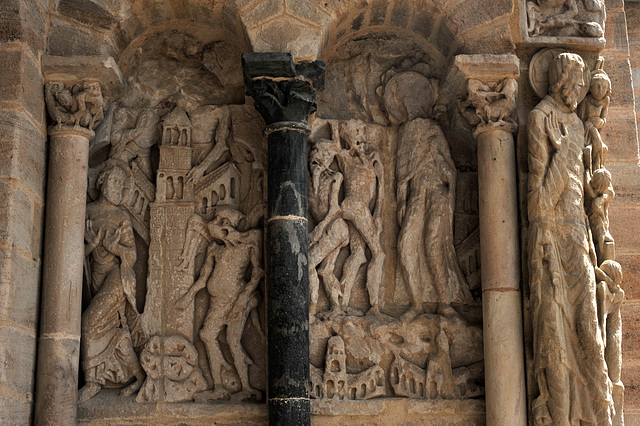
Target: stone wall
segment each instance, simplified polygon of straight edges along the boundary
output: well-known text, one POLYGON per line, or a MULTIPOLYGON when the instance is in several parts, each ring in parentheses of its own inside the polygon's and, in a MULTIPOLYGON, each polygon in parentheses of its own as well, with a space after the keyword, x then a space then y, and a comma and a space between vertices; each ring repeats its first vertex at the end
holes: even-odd
POLYGON ((0 4, 0 65, 2 69, 0 83, 0 195, 2 202, 0 209, 0 366, 0 417, 4 422, 14 424, 29 424, 32 415, 38 322, 42 227, 44 214, 44 186, 46 170, 46 139, 44 107, 40 66, 42 52, 46 50, 48 2, 35 0, 8 0, 0 4))
MULTIPOLYGON (((439 65, 448 67, 456 54, 515 53, 520 47, 521 1, 401 0, 320 1, 308 0, 236 0, 208 5, 202 2, 182 0, 4 0, 0 6, 0 198, 0 312, 0 419, 11 424, 29 424, 32 419, 38 322, 47 153, 41 56, 45 53, 54 56, 111 56, 123 66, 154 32, 189 26, 203 28, 203 34, 213 28, 224 28, 256 51, 290 51, 296 59, 331 59, 339 56, 347 40, 376 33, 392 32, 423 41, 432 46, 439 65)), ((616 240, 617 259, 623 266, 626 297, 623 307, 623 381, 626 387, 627 424, 640 419, 640 224, 640 188, 637 123, 640 118, 640 66, 640 0, 607 0, 605 68, 612 80, 611 105, 603 138, 609 147, 608 166, 613 176, 616 198, 610 207, 611 231, 616 240)), ((348 412, 344 404, 334 410, 323 401, 326 425, 348 412)), ((89 404, 80 414, 89 421, 104 418, 103 407, 92 408, 89 404)), ((325 118, 343 118, 333 114, 329 101, 320 95, 320 116, 329 111, 325 118)), ((132 415, 155 420, 168 414, 141 412, 132 404, 132 415)), ((405 410, 394 406, 378 407, 388 415, 405 410)), ((482 404, 476 404, 468 414, 473 418, 483 411, 482 404)), ((417 420, 425 409, 422 405, 407 420, 417 420)), ((362 401, 355 408, 369 414, 362 401)), ((255 414, 264 419, 264 411, 255 414)), ((352 421, 366 421, 365 416, 352 421)))

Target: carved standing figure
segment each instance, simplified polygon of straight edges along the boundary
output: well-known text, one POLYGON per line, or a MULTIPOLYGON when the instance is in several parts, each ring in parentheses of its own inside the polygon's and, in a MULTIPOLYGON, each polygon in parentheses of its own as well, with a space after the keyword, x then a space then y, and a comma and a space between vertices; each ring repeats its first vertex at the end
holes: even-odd
POLYGON ((147 178, 152 181, 153 173, 151 159, 151 149, 157 142, 156 135, 158 128, 159 116, 154 112, 150 110, 144 110, 138 116, 134 128, 114 132, 113 137, 114 141, 109 154, 109 158, 114 158, 127 163, 133 159, 147 178))
MULTIPOLYGON (((341 307, 343 302, 341 284, 334 271, 338 255, 341 249, 349 244, 349 227, 342 217, 342 210, 339 204, 339 194, 343 181, 342 172, 332 169, 331 165, 341 148, 338 134, 334 134, 334 140, 321 139, 316 141, 310 155, 310 167, 311 177, 309 191, 309 211, 317 223, 314 229, 309 236, 309 272, 310 294, 310 315, 312 319, 315 314, 319 288, 319 275, 321 276, 330 304, 332 314, 342 314, 347 307, 341 307)), ((336 125, 333 133, 337 132, 336 125)))
POLYGON ((214 388, 208 395, 203 395, 203 399, 225 399, 231 394, 224 386, 222 378, 223 368, 230 368, 223 355, 220 345, 220 334, 226 327, 226 340, 232 356, 234 365, 241 382, 242 390, 233 395, 233 399, 247 399, 253 396, 260 396, 260 392, 252 388, 249 382, 248 368, 253 362, 242 346, 241 340, 247 318, 259 304, 259 297, 256 290, 264 275, 262 264, 262 230, 254 229, 241 233, 237 231, 238 224, 243 216, 238 210, 226 206, 217 208, 213 220, 207 223, 199 216, 193 216, 189 222, 183 258, 194 256, 193 248, 199 245, 194 240, 205 238, 210 242, 206 253, 205 262, 195 283, 177 303, 178 308, 186 308, 193 300, 197 292, 206 287, 210 297, 209 307, 199 334, 206 347, 214 388), (249 270, 251 278, 247 281, 249 270))
POLYGON ((77 105, 77 110, 74 114, 74 124, 82 126, 92 130, 101 122, 104 117, 104 110, 105 104, 100 84, 99 82, 83 81, 82 90, 73 95, 77 105))
MULTIPOLYGON (((597 68, 594 72, 592 76, 589 92, 583 101, 579 104, 578 113, 580 117, 584 122, 586 142, 589 152, 585 158, 588 168, 592 174, 598 169, 604 167, 608 148, 603 142, 600 133, 605 125, 610 101, 611 86, 611 82, 608 76, 601 68, 597 68)), ((598 66, 602 67, 602 57, 598 62, 598 66)))
POLYGON ((366 282, 371 307, 370 313, 375 314, 379 313, 379 293, 382 277, 385 254, 381 244, 383 192, 384 184, 383 167, 378 150, 371 149, 367 125, 360 121, 353 120, 341 124, 339 129, 340 137, 346 141, 349 148, 340 150, 336 156, 341 171, 344 177, 344 198, 341 204, 342 216, 349 224, 349 244, 351 252, 345 263, 343 273, 343 305, 348 305, 351 291, 358 269, 367 261, 366 248, 370 248, 371 256, 367 269, 366 282))
POLYGON ((450 154, 449 146, 438 124, 432 119, 416 118, 400 126, 398 137, 398 150, 396 171, 398 211, 397 218, 401 227, 398 238, 398 250, 400 269, 410 292, 412 307, 423 308, 425 303, 430 303, 434 308, 438 304, 461 304, 471 302, 472 298, 465 279, 458 265, 453 240, 453 223, 455 204, 456 170, 450 154))
POLYGON ((539 393, 532 403, 534 424, 611 424, 614 410, 602 339, 598 326, 596 303, 596 281, 589 240, 589 225, 584 208, 584 186, 585 169, 582 157, 585 144, 583 124, 575 111, 584 93, 585 82, 583 76, 585 65, 580 55, 561 53, 551 63, 549 69, 549 93, 528 116, 528 186, 527 191, 529 227, 528 258, 530 281, 530 305, 533 334, 533 376, 539 393))
POLYGON ((87 257, 88 287, 85 292, 90 299, 88 306, 82 315, 82 328, 81 359, 86 383, 79 393, 79 401, 83 402, 94 396, 104 387, 122 387, 135 377, 135 382, 122 390, 121 395, 126 396, 131 395, 141 387, 145 376, 134 350, 134 343, 138 340, 132 337, 132 330, 138 334, 138 314, 135 297, 136 282, 133 268, 136 258, 136 251, 133 229, 128 214, 118 206, 122 203, 124 183, 127 174, 118 166, 105 170, 98 178, 97 185, 100 190, 99 198, 87 206, 87 214, 85 238, 85 253, 87 257))

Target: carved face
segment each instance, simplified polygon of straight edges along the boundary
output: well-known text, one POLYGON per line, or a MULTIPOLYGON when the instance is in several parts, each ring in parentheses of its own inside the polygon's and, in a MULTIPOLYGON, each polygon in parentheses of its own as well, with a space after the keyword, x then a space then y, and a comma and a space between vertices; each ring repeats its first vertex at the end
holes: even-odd
POLYGON ((115 205, 120 205, 123 200, 123 193, 126 176, 122 170, 118 168, 116 168, 111 171, 109 171, 102 184, 101 191, 105 198, 111 203, 115 205))
POLYGON ((62 90, 64 91, 60 91, 55 94, 56 99, 60 104, 61 105, 66 108, 70 108, 72 106, 73 102, 73 98, 71 94, 67 91, 62 90))
POLYGON ((594 98, 600 100, 607 96, 610 90, 610 80, 600 77, 595 77, 592 81, 590 88, 590 91, 594 98))
POLYGON ((568 76, 564 85, 562 86, 561 93, 563 101, 568 108, 573 111, 577 108, 582 92, 582 90, 585 85, 583 74, 583 69, 580 65, 576 64, 568 70, 568 76))
POLYGON ((344 129, 343 136, 350 147, 352 151, 362 154, 366 153, 365 152, 365 146, 366 132, 364 126, 356 125, 349 125, 344 129))
POLYGON ((89 95, 97 97, 101 95, 101 90, 100 83, 96 82, 86 82, 83 84, 83 88, 89 95))

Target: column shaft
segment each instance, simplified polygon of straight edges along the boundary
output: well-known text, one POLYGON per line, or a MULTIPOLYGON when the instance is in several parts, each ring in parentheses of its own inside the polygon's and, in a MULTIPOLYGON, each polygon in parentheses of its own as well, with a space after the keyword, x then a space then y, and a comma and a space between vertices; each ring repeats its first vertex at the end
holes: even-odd
POLYGON ((82 281, 84 253, 84 238, 89 140, 89 131, 78 128, 77 132, 66 127, 54 128, 50 129, 50 141, 42 288, 40 337, 38 351, 35 422, 39 425, 71 425, 76 423, 81 320, 82 281))
POLYGON ((309 324, 308 309, 309 305, 308 260, 307 187, 307 138, 304 132, 293 130, 278 130, 269 134, 268 165, 267 285, 268 317, 268 348, 269 370, 268 400, 270 424, 279 425, 289 425, 308 424, 310 414, 309 385, 309 324))
POLYGON ((486 414, 487 425, 523 425, 527 424, 521 300, 519 259, 517 187, 515 165, 515 147, 512 134, 502 129, 492 129, 477 134, 481 265, 481 273, 483 293, 483 312, 486 414))

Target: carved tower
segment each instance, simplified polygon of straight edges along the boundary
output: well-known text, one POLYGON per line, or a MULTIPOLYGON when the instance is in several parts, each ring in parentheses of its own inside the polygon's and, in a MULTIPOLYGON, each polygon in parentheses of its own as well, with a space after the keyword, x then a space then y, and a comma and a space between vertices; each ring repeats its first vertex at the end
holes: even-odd
POLYGON ((151 204, 150 217, 151 241, 149 252, 148 296, 147 305, 152 312, 146 316, 148 333, 161 335, 180 334, 193 342, 193 306, 183 309, 177 309, 174 304, 193 284, 193 270, 180 269, 180 257, 185 238, 185 225, 195 211, 193 183, 188 181, 187 176, 192 167, 192 124, 184 110, 178 107, 166 116, 162 125, 162 139, 160 147, 160 161, 157 173, 155 202, 151 204))

